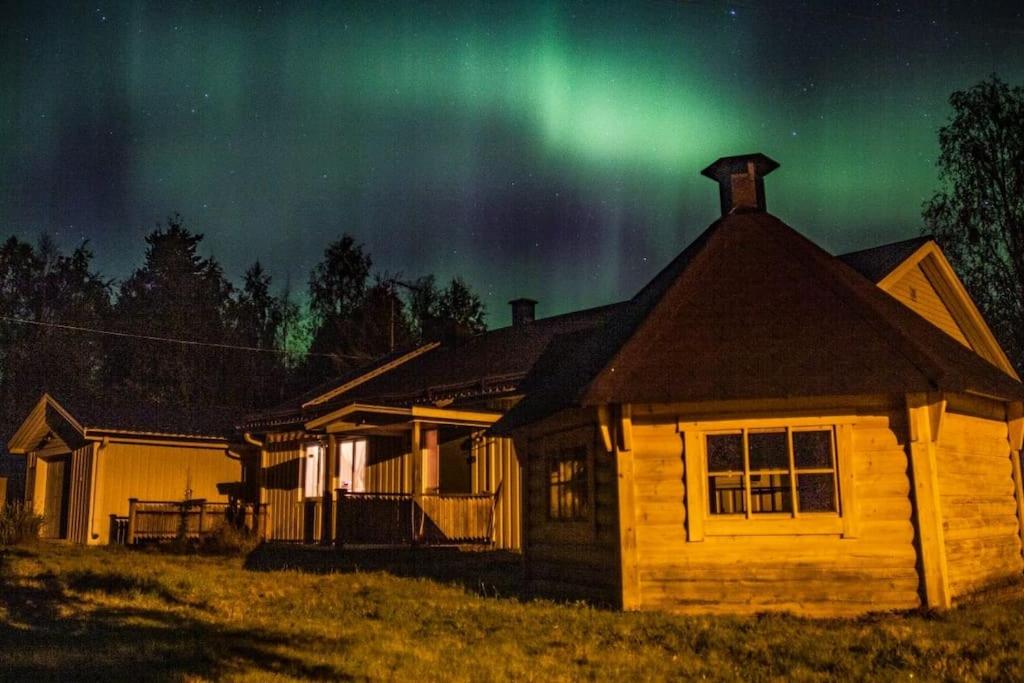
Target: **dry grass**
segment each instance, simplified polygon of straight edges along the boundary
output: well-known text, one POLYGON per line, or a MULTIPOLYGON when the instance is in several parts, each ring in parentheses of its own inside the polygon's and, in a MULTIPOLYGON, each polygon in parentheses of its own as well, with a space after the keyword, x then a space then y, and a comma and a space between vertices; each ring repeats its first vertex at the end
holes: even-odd
POLYGON ((577 679, 650 680, 706 677, 716 679, 882 679, 1017 680, 1024 678, 1024 588, 1016 584, 946 614, 885 615, 853 621, 807 620, 784 615, 738 618, 624 614, 581 606, 517 600, 514 559, 498 554, 431 551, 393 555, 306 550, 258 550, 246 559, 83 548, 42 544, 35 548, 0 551, 0 677, 11 680, 144 678, 169 680, 392 679, 410 680, 577 679))

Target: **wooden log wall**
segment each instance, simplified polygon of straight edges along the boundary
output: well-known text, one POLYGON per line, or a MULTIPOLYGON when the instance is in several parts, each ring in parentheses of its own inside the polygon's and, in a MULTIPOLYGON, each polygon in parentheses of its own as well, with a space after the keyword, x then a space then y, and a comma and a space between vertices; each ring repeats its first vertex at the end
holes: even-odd
POLYGON ((530 590, 536 594, 561 599, 583 599, 606 604, 619 605, 621 598, 618 542, 617 493, 613 456, 604 449, 589 415, 580 411, 566 414, 565 420, 551 426, 550 431, 532 434, 528 443, 528 456, 525 464, 528 492, 524 514, 528 527, 525 531, 526 579, 530 590), (590 511, 588 519, 577 522, 553 521, 548 518, 548 474, 545 454, 576 445, 588 448, 588 468, 590 472, 590 511))
POLYGON ((936 455, 940 496, 950 588, 954 598, 998 580, 1020 575, 1023 569, 1010 450, 1007 438, 1007 423, 1001 420, 947 412, 943 419, 936 455))
POLYGON ((766 611, 787 611, 815 615, 851 615, 876 610, 911 608, 920 604, 907 454, 899 436, 905 432, 904 418, 896 411, 858 420, 852 431, 856 510, 843 510, 859 517, 855 539, 835 533, 778 535, 707 536, 700 542, 687 542, 683 447, 674 418, 634 417, 633 442, 640 607, 682 612, 748 613, 766 611))

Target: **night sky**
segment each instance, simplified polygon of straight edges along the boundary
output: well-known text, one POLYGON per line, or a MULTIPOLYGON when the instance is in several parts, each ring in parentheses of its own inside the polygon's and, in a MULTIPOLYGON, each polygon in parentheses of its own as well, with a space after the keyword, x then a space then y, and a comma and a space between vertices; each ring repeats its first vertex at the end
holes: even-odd
POLYGON ((936 188, 937 127, 948 117, 947 94, 996 72, 1009 83, 1024 83, 1024 3, 854 3, 751 0, 738 2, 651 2, 650 4, 509 3, 339 6, 296 3, 4 3, 0 27, 0 232, 33 239, 44 230, 69 249, 87 237, 105 276, 123 278, 142 259, 144 235, 169 214, 179 211, 235 281, 255 258, 264 262, 280 286, 288 279, 300 290, 327 243, 347 230, 368 246, 379 269, 408 276, 461 274, 485 297, 491 326, 508 323, 507 299, 526 295, 540 300, 540 316, 628 297, 717 216, 717 189, 698 171, 719 156, 761 150, 782 164, 766 181, 769 210, 834 252, 860 248, 919 234, 921 204, 936 188))

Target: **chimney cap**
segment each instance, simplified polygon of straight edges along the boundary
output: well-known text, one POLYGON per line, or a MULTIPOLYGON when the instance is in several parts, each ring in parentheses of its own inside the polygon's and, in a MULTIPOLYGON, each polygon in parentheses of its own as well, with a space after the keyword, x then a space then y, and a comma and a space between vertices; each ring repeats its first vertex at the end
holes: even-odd
POLYGON ((721 157, 701 171, 701 175, 717 181, 727 178, 733 174, 747 172, 748 162, 753 162, 756 175, 762 177, 779 168, 780 164, 762 153, 754 153, 721 157))
POLYGON ((519 298, 513 299, 508 302, 510 305, 523 304, 531 304, 535 305, 539 301, 524 297, 519 298))

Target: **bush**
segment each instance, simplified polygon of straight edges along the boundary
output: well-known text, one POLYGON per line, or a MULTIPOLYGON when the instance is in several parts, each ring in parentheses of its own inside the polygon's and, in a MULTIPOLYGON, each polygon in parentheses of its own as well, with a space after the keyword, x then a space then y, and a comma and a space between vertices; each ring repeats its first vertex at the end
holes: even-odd
POLYGON ((198 544, 198 551, 206 554, 229 555, 239 555, 248 554, 259 545, 259 540, 254 533, 247 529, 238 527, 228 523, 220 526, 210 533, 202 537, 198 544))
POLYGON ((20 502, 13 502, 0 509, 0 546, 12 545, 34 541, 38 539, 41 528, 45 519, 20 502))

